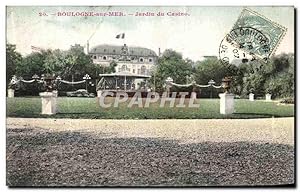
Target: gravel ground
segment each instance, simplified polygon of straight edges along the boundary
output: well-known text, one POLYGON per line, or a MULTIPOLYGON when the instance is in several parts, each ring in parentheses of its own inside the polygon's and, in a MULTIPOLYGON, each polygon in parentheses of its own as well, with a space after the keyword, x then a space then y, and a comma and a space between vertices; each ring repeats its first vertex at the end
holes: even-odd
POLYGON ((32 118, 7 118, 7 126, 10 128, 35 128, 54 131, 71 131, 90 132, 94 134, 100 131, 107 137, 132 138, 133 137, 153 138, 174 139, 184 143, 215 142, 237 142, 241 141, 256 142, 264 142, 294 145, 294 118, 276 118, 254 119, 200 119, 188 120, 180 119, 158 120, 112 120, 108 119, 104 120, 92 119, 54 119, 32 118))
MULTIPOLYGON (((154 135, 159 133, 150 132, 140 137, 135 136, 136 131, 129 132, 133 136, 120 137, 115 129, 99 129, 95 132, 94 127, 87 130, 80 128, 75 129, 73 125, 62 128, 58 123, 56 131, 50 122, 49 129, 36 122, 36 127, 28 127, 30 121, 24 126, 11 119, 8 121, 7 136, 7 185, 12 186, 191 186, 202 186, 211 185, 215 186, 230 185, 277 185, 294 183, 294 147, 292 141, 284 142, 278 133, 273 133, 272 142, 265 135, 267 141, 263 142, 261 139, 254 141, 245 140, 212 142, 213 136, 204 139, 192 140, 194 142, 184 142, 186 137, 179 139, 171 134, 170 138, 164 137, 149 137, 150 133, 154 135)), ((218 138, 223 135, 210 134, 218 138)), ((167 136, 168 132, 159 134, 167 136)), ((240 137, 232 133, 234 138, 240 137)), ((230 133, 225 131, 224 136, 230 133)))

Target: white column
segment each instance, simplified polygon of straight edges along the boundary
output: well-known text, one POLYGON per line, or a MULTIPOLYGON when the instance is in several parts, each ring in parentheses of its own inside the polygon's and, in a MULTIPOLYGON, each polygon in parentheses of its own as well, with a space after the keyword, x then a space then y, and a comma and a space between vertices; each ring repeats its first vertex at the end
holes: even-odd
POLYGON ((8 89, 8 98, 13 98, 14 96, 14 89, 8 89))
POLYGON ((219 94, 220 100, 220 114, 225 114, 225 115, 234 113, 234 94, 226 93, 221 93, 223 94, 219 94))
POLYGON ((252 93, 249 94, 249 99, 250 101, 254 101, 255 99, 254 98, 254 94, 252 93))
POLYGON ((40 94, 42 102, 42 113, 40 114, 53 115, 51 114, 56 114, 57 110, 56 112, 56 98, 55 93, 51 92, 44 92, 40 93, 40 94))
POLYGON ((197 93, 195 92, 191 92, 191 99, 197 99, 197 93))
POLYGON ((166 93, 167 93, 166 97, 170 97, 170 93, 171 85, 167 84, 166 87, 166 93))
POLYGON ((52 92, 54 97, 53 100, 54 104, 52 106, 53 109, 52 110, 54 113, 55 115, 58 109, 57 108, 57 103, 58 91, 57 90, 53 90, 52 92))
POLYGON ((101 97, 103 91, 102 90, 98 90, 97 93, 97 97, 101 97))
POLYGON ((272 101, 271 96, 273 95, 269 94, 266 94, 266 101, 272 101))
POLYGON ((54 90, 52 91, 55 97, 58 97, 58 91, 56 90, 54 90))

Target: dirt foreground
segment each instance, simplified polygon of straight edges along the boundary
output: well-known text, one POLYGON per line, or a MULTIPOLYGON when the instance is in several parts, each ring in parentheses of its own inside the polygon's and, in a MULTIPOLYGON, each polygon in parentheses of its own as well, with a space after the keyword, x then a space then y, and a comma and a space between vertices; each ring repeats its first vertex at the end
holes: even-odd
POLYGON ((35 119, 7 118, 7 125, 6 158, 7 168, 6 172, 7 185, 12 187, 29 186, 249 186, 253 185, 257 186, 294 185, 294 135, 293 118, 268 119, 218 120, 94 120, 72 119, 35 119))

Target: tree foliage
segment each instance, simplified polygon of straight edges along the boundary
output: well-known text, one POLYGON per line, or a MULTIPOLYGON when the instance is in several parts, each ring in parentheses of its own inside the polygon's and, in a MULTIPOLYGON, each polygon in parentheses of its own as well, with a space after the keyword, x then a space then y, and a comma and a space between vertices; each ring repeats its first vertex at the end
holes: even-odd
POLYGON ((30 79, 34 74, 41 75, 46 73, 58 75, 62 77, 62 79, 69 80, 81 80, 85 74, 89 74, 93 79, 98 78, 98 73, 108 73, 113 71, 115 64, 109 67, 103 67, 99 65, 93 64, 93 63, 89 55, 86 55, 83 50, 81 46, 72 46, 69 50, 63 51, 58 49, 54 50, 43 50, 39 52, 34 52, 24 57, 22 61, 17 64, 15 68, 15 72, 18 76, 22 76, 24 79, 28 78, 30 79))
POLYGON ((197 83, 200 84, 205 85, 212 79, 218 84, 220 84, 222 82, 222 78, 223 78, 229 74, 228 69, 216 58, 207 58, 209 59, 204 59, 206 60, 196 62, 195 71, 195 78, 197 83))
MULTIPOLYGON (((294 73, 295 67, 294 58, 294 54, 282 54, 271 57, 266 64, 257 60, 242 64, 234 68, 223 65, 217 58, 210 57, 203 60, 194 62, 189 59, 184 59, 181 54, 168 48, 158 59, 158 63, 155 66, 150 79, 151 86, 156 88, 157 91, 163 91, 166 78, 171 77, 177 84, 186 84, 188 77, 193 76, 195 81, 199 84, 206 85, 211 78, 220 86, 222 79, 226 76, 233 76, 234 80, 232 88, 233 93, 243 96, 247 96, 251 91, 258 96, 262 96, 267 93, 271 93, 275 97, 293 97, 295 89, 294 73)), ((53 50, 43 50, 39 52, 34 52, 23 57, 16 50, 16 46, 11 44, 7 44, 6 47, 7 84, 14 74, 21 76, 25 79, 31 79, 34 74, 41 75, 47 73, 53 74, 61 76, 63 80, 76 81, 81 80, 85 74, 89 74, 92 79, 98 79, 100 73, 111 73, 115 72, 116 62, 112 61, 108 67, 101 66, 93 63, 89 55, 85 54, 82 47, 78 45, 73 46, 68 50, 64 51, 59 49, 53 50)))
POLYGON ((12 76, 16 74, 16 67, 22 62, 22 58, 21 54, 16 51, 16 46, 11 44, 7 44, 6 47, 6 82, 10 82, 9 81, 12 77, 12 76))
POLYGON ((16 66, 16 74, 19 76, 21 76, 26 79, 29 78, 30 78, 35 74, 36 74, 40 75, 48 72, 48 68, 46 68, 45 64, 45 60, 47 57, 47 56, 51 54, 51 50, 45 50, 47 51, 35 52, 34 52, 30 54, 23 58, 22 62, 18 63, 20 64, 16 66))
POLYGON ((252 62, 239 67, 243 70, 242 76, 243 80, 241 84, 243 88, 242 95, 247 95, 251 92, 257 95, 262 96, 267 93, 271 93, 275 97, 286 97, 293 96, 294 92, 294 54, 279 54, 281 55, 274 56, 266 63, 256 61, 252 62))
POLYGON ((173 50, 169 49, 167 49, 158 60, 158 62, 156 66, 156 69, 152 72, 152 76, 150 80, 150 81, 153 87, 155 83, 155 86, 157 91, 163 91, 164 89, 165 80, 169 77, 170 77, 177 83, 181 83, 185 84, 186 82, 186 78, 192 74, 192 61, 188 59, 183 59, 182 55, 179 53, 173 50))
POLYGON ((266 81, 264 85, 264 89, 268 92, 271 93, 276 97, 294 97, 294 88, 295 84, 294 77, 294 55, 292 54, 282 54, 272 58, 271 60, 266 66, 269 71, 267 71, 267 77, 266 81))

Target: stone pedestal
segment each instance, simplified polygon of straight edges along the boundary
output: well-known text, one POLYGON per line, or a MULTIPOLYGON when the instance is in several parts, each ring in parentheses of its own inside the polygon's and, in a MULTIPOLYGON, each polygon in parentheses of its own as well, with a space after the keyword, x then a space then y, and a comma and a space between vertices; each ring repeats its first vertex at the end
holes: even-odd
POLYGON ((190 98, 193 99, 197 99, 197 93, 195 92, 191 92, 191 94, 190 98))
POLYGON ((272 101, 271 96, 273 95, 269 94, 266 94, 266 101, 272 101))
POLYGON ((170 85, 166 85, 166 97, 170 97, 170 90, 171 86, 170 85))
POLYGON ((225 115, 234 113, 234 94, 226 93, 221 93, 223 94, 219 94, 220 100, 220 114, 225 114, 225 115))
POLYGON ((40 114, 53 115, 51 114, 56 114, 57 110, 56 105, 56 96, 55 96, 56 94, 52 92, 44 92, 40 93, 40 94, 42 102, 42 113, 40 114))
POLYGON ((8 89, 8 96, 9 98, 13 98, 14 96, 14 91, 16 90, 12 89, 8 89))
POLYGON ((102 90, 98 90, 97 93, 97 97, 101 97, 101 96, 103 92, 102 90))
POLYGON ((52 92, 54 95, 54 97, 58 97, 58 92, 59 91, 55 90, 52 92))
POLYGON ((249 94, 249 99, 250 101, 254 101, 255 99, 254 98, 254 94, 252 93, 249 94))
POLYGON ((53 106, 55 106, 54 113, 55 111, 55 115, 58 110, 57 105, 58 92, 59 91, 55 90, 53 91, 52 91, 54 98, 53 99, 54 103, 53 106))

